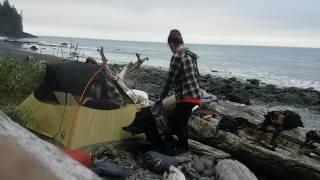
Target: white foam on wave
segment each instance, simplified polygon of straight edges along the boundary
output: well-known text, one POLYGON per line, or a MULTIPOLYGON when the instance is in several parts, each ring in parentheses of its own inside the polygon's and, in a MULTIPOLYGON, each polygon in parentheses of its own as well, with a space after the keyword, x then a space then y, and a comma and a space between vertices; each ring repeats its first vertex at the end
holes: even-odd
POLYGON ((264 83, 268 84, 272 84, 277 86, 280 87, 289 87, 308 88, 312 88, 318 91, 320 91, 320 83, 319 81, 307 80, 303 80, 295 79, 285 76, 280 76, 274 75, 271 73, 265 72, 245 71, 237 69, 219 70, 216 71, 218 72, 211 72, 212 70, 208 71, 209 69, 207 68, 202 69, 207 73, 217 76, 225 78, 236 77, 240 79, 241 80, 253 79, 257 79, 264 83))

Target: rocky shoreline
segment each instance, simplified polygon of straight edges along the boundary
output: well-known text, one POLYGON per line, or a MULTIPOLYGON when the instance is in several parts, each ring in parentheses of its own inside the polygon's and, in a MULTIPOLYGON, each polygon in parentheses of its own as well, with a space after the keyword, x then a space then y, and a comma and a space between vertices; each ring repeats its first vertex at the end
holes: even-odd
MULTIPOLYGON (((265 104, 282 105, 287 105, 299 107, 309 108, 320 112, 320 92, 310 88, 303 89, 294 87, 282 88, 269 84, 265 84, 256 79, 249 79, 246 81, 241 81, 235 77, 226 79, 207 74, 200 77, 200 86, 208 92, 216 96, 220 99, 225 99, 242 104, 251 105, 265 104)), ((145 90, 149 95, 151 100, 157 100, 166 77, 166 70, 160 68, 148 67, 146 66, 128 74, 126 82, 131 88, 145 90)))
MULTIPOLYGON (((317 112, 320 113, 320 92, 311 88, 286 87, 282 88, 271 84, 266 84, 256 79, 249 79, 245 81, 240 80, 235 77, 229 78, 224 78, 208 74, 203 74, 200 78, 200 86, 208 92, 216 96, 220 99, 224 99, 243 104, 250 105, 255 105, 260 104, 276 106, 277 105, 287 105, 302 108, 308 108, 317 112)), ((146 91, 149 95, 151 100, 156 101, 159 95, 167 73, 166 69, 154 67, 146 66, 143 65, 141 68, 128 74, 126 81, 129 87, 146 91)), ((29 42, 11 41, 6 42, 4 41, 0 41, 0 56, 20 57, 37 56, 38 54, 27 51, 21 48, 21 45, 29 42)), ((119 65, 110 65, 118 69, 119 65)))
MULTIPOLYGON (((243 104, 249 104, 255 106, 265 106, 269 111, 276 110, 290 110, 298 113, 301 117, 305 127, 310 130, 320 129, 320 92, 309 88, 304 89, 293 87, 283 88, 277 87, 274 85, 261 83, 257 80, 253 79, 245 81, 242 81, 234 77, 232 78, 226 79, 207 74, 208 75, 202 75, 200 79, 200 86, 208 92, 223 100, 228 100, 243 104)), ((156 102, 158 100, 167 72, 165 69, 145 66, 143 66, 138 69, 127 74, 125 81, 130 88, 142 90, 148 93, 150 99, 156 102)))
MULTIPOLYGON (((249 79, 245 81, 240 80, 235 77, 229 78, 228 79, 208 74, 203 74, 200 78, 200 86, 208 92, 216 96, 220 99, 224 99, 243 104, 250 105, 262 105, 280 106, 278 105, 292 106, 300 108, 306 108, 320 113, 320 92, 315 90, 312 88, 305 88, 305 89, 293 87, 287 87, 283 88, 270 84, 266 84, 256 79, 249 79)), ((156 101, 159 95, 167 74, 166 69, 154 67, 146 66, 143 65, 141 68, 129 73, 125 82, 129 85, 129 87, 146 91, 149 95, 150 99, 156 101)), ((21 48, 21 45, 27 42, 11 41, 13 42, 0 41, 0 56, 5 57, 10 57, 25 58, 29 56, 36 57, 40 55, 21 48)), ((41 56, 60 59, 49 55, 41 55, 41 56)), ((118 69, 119 65, 110 65, 118 69)))

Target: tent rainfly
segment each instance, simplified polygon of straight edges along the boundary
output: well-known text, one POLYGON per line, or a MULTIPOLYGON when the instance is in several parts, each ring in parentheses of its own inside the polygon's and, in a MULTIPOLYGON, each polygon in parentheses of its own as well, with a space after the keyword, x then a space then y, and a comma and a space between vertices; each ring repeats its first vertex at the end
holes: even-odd
POLYGON ((32 116, 31 120, 28 124, 28 128, 38 133, 54 139, 65 147, 73 149, 82 147, 87 145, 124 139, 132 137, 131 135, 123 131, 122 127, 129 125, 133 120, 138 109, 130 98, 119 85, 104 69, 102 65, 92 64, 88 64, 80 62, 63 62, 61 63, 52 63, 46 65, 46 73, 44 82, 18 107, 21 110, 30 112, 32 116))

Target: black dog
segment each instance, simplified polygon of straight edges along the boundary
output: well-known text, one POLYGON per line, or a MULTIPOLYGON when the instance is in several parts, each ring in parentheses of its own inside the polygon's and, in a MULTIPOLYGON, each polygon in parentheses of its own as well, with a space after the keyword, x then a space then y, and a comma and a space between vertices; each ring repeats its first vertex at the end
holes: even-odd
POLYGON ((306 134, 306 139, 303 145, 301 146, 303 147, 308 146, 306 147, 313 148, 313 143, 315 142, 320 143, 320 131, 316 131, 310 130, 312 131, 308 131, 306 134))
POLYGON ((240 117, 233 118, 229 116, 224 116, 219 122, 216 129, 218 130, 216 131, 222 130, 226 132, 230 132, 234 134, 238 134, 237 130, 243 128, 248 124, 248 120, 244 118, 240 117))
POLYGON ((299 127, 304 127, 302 122, 301 119, 300 115, 294 112, 287 110, 285 111, 272 111, 267 113, 267 115, 265 115, 265 119, 263 123, 261 125, 259 129, 263 131, 263 132, 267 132, 267 128, 270 124, 271 125, 277 129, 273 132, 273 138, 272 136, 271 144, 273 145, 273 149, 276 147, 275 142, 276 137, 277 137, 282 130, 288 130, 299 127))

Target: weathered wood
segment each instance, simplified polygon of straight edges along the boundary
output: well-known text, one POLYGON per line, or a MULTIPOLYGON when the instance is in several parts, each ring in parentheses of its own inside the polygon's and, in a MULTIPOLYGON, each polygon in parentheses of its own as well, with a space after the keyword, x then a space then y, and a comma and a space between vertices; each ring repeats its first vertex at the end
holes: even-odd
POLYGON ((211 156, 218 160, 219 159, 226 159, 231 158, 230 154, 226 153, 225 152, 207 145, 201 143, 193 140, 189 140, 189 146, 191 151, 197 154, 211 156))
POLYGON ((139 68, 141 64, 145 62, 145 61, 149 59, 147 58, 140 59, 142 58, 140 58, 140 54, 136 54, 137 58, 137 61, 133 63, 131 62, 125 65, 119 73, 118 72, 116 76, 121 79, 124 80, 125 77, 127 73, 134 70, 139 68))
POLYGON ((219 115, 226 115, 234 117, 242 117, 248 119, 251 123, 255 124, 259 124, 264 120, 264 116, 262 116, 268 112, 267 108, 263 106, 249 106, 228 101, 218 101, 216 102, 212 102, 208 105, 207 106, 214 112, 219 115))
POLYGON ((102 60, 102 64, 105 66, 106 70, 109 74, 109 75, 115 79, 116 79, 116 78, 114 74, 109 67, 107 63, 108 60, 107 59, 105 56, 104 52, 104 48, 102 47, 101 47, 98 49, 96 50, 98 51, 100 55, 102 60))
MULTIPOLYGON (((63 154, 61 150, 54 146, 40 139, 21 126, 14 122, 7 116, 0 110, 0 135, 7 139, 10 142, 22 148, 23 152, 27 152, 26 156, 32 156, 32 158, 39 162, 43 167, 48 169, 52 174, 60 179, 72 180, 85 179, 100 179, 91 171, 72 159, 63 154)), ((20 173, 21 168, 18 163, 18 167, 14 170, 16 173, 20 173)), ((5 154, 9 157, 13 154, 5 154)), ((32 161, 31 161, 29 165, 32 165, 32 161)))
MULTIPOLYGON (((262 145, 263 140, 267 145, 271 138, 271 134, 262 133, 253 128, 248 128, 244 130, 240 130, 238 135, 222 131, 216 131, 216 126, 219 119, 212 119, 208 122, 197 117, 193 117, 189 122, 190 136, 205 144, 207 144, 231 154, 232 156, 237 158, 250 167, 254 167, 256 170, 260 170, 274 176, 283 177, 287 176, 293 179, 297 179, 301 178, 306 179, 320 179, 320 161, 298 153, 301 144, 303 143, 305 130, 300 128, 289 131, 284 131, 278 136, 276 143, 279 145, 274 152, 262 145)), ((235 103, 224 102, 220 102, 212 103, 210 106, 213 110, 220 115, 228 115, 234 117, 243 117, 248 119, 252 123, 257 125, 262 122, 264 113, 266 112, 263 107, 259 107, 239 105, 235 103)))
POLYGON ((99 53, 101 57, 103 64, 107 65, 107 58, 106 58, 104 53, 104 49, 105 48, 101 47, 98 49, 97 50, 99 53))
POLYGON ((1 150, 0 157, 1 161, 0 166, 0 179, 21 180, 19 179, 30 180, 40 180, 44 179, 49 180, 56 180, 58 179, 49 169, 45 167, 36 159, 29 153, 25 151, 20 147, 12 142, 11 142, 4 136, 0 135, 0 146, 1 150))
POLYGON ((219 161, 216 167, 216 179, 219 180, 257 180, 257 177, 245 166, 241 163, 235 160, 228 159, 219 161))

